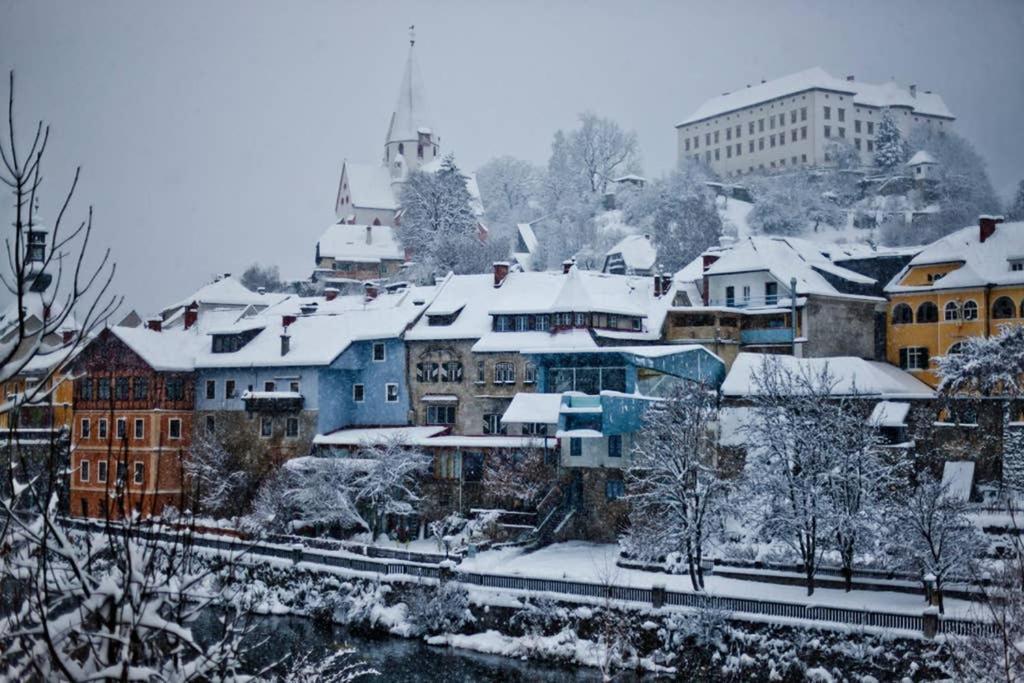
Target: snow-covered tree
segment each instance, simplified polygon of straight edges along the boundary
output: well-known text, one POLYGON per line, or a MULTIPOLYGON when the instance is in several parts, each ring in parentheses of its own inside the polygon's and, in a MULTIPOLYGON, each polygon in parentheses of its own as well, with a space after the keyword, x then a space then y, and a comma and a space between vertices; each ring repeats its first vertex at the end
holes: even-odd
POLYGON ((1024 221, 1024 179, 1018 185, 1014 198, 1009 204, 1006 209, 1006 216, 1008 221, 1024 221))
POLYGON ((257 291, 261 288, 268 292, 280 292, 286 289, 280 278, 280 274, 278 266, 274 265, 263 266, 257 263, 253 263, 244 271, 241 278, 241 282, 244 286, 253 291, 257 291))
POLYGON ((836 168, 843 170, 855 168, 861 166, 861 160, 860 153, 850 141, 848 138, 836 138, 829 141, 825 147, 825 159, 836 168))
POLYGON ((554 480, 554 472, 552 467, 546 464, 544 451, 540 449, 522 449, 503 452, 495 452, 486 458, 482 481, 485 498, 493 505, 505 506, 514 509, 528 506, 538 500, 551 486, 554 480))
POLYGON ((194 511, 203 514, 232 516, 242 513, 249 498, 252 475, 237 462, 237 458, 232 455, 217 438, 207 436, 195 438, 183 466, 194 497, 194 511))
POLYGON ((568 171, 578 176, 580 184, 594 194, 604 194, 613 179, 622 175, 640 172, 640 157, 638 141, 635 132, 625 130, 615 122, 590 112, 579 115, 580 126, 566 134, 568 158, 568 171))
POLYGON ((516 223, 527 222, 538 217, 543 171, 531 163, 509 156, 503 156, 491 160, 477 170, 476 176, 489 227, 500 225, 512 226, 516 223))
POLYGON ((651 560, 677 553, 685 558, 694 590, 703 590, 704 578, 701 563, 708 538, 720 522, 730 486, 716 471, 716 444, 712 429, 717 413, 713 397, 704 386, 680 386, 662 402, 649 409, 633 449, 633 459, 626 473, 630 516, 630 530, 622 541, 626 549, 641 558, 651 560))
POLYGON ((392 440, 382 444, 366 445, 360 450, 359 457, 365 460, 368 466, 353 481, 354 498, 361 511, 364 521, 374 540, 385 531, 387 518, 392 515, 397 516, 409 515, 415 512, 417 503, 421 500, 419 491, 421 478, 428 470, 431 460, 428 455, 397 440, 392 440))
MULTIPOLYGON (((450 271, 458 273, 481 272, 490 266, 490 262, 482 265, 486 248, 481 241, 478 218, 474 212, 464 176, 451 155, 447 155, 436 173, 417 171, 410 173, 403 185, 401 195, 402 216, 399 236, 403 246, 410 250, 422 276, 441 276, 450 271)), ((503 256, 507 254, 507 248, 501 251, 503 256)))
POLYGON ((968 517, 966 503, 950 495, 946 486, 926 471, 919 474, 916 486, 908 490, 904 488, 899 489, 897 500, 890 514, 891 525, 890 538, 892 542, 890 552, 902 566, 918 573, 923 582, 933 581, 940 613, 944 613, 943 588, 950 577, 970 577, 970 564, 984 552, 985 544, 978 529, 968 517))
POLYGON ((813 594, 815 577, 823 552, 834 544, 840 551, 849 572, 855 555, 864 542, 878 508, 872 502, 885 478, 885 468, 876 457, 877 437, 871 431, 863 413, 856 408, 856 394, 848 398, 834 396, 836 380, 826 364, 819 369, 789 367, 774 357, 766 357, 751 379, 755 389, 753 418, 744 428, 748 448, 744 487, 750 504, 750 516, 757 520, 762 534, 786 543, 799 557, 805 573, 808 594, 813 594))
POLYGON ((436 586, 424 586, 411 592, 408 601, 408 618, 416 632, 432 635, 443 633, 458 633, 465 624, 475 620, 469 609, 469 598, 467 590, 462 584, 452 581, 445 581, 436 586))
POLYGON ((800 236, 809 229, 817 231, 821 225, 840 225, 845 216, 828 194, 831 188, 822 185, 808 172, 802 171, 784 176, 771 176, 751 179, 750 186, 755 198, 754 206, 747 217, 749 225, 759 232, 767 234, 800 236))
POLYGON ((378 676, 379 672, 358 659, 354 648, 340 647, 319 658, 307 652, 291 659, 291 663, 284 674, 270 679, 276 683, 348 683, 369 677, 378 676))
POLYGON ((650 231, 658 251, 658 267, 667 272, 676 272, 706 249, 717 243, 722 231, 721 219, 716 209, 714 194, 705 184, 710 178, 705 166, 689 161, 685 161, 667 177, 648 182, 641 191, 626 194, 623 203, 623 215, 627 222, 650 231))
POLYGON ((874 142, 874 161, 876 166, 884 170, 894 169, 907 160, 907 147, 891 109, 884 109, 881 119, 877 124, 874 142))
POLYGON ((271 476, 261 486, 253 504, 253 510, 244 522, 252 530, 288 533, 307 529, 332 531, 336 533, 365 526, 362 517, 357 510, 355 500, 355 483, 361 470, 373 464, 349 458, 313 457, 306 456, 287 461, 271 476))
POLYGON ((999 396, 1018 397, 1024 395, 1024 326, 1003 325, 997 335, 989 337, 967 337, 960 343, 958 351, 938 358, 937 373, 940 379, 939 392, 946 394, 971 394, 985 396, 999 396))

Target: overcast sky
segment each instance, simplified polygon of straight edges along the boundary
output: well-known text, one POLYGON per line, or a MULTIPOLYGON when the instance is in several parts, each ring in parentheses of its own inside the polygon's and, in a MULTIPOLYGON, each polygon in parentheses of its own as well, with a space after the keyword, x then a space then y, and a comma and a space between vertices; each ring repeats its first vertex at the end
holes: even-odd
POLYGON ((111 245, 119 265, 117 286, 143 314, 187 294, 219 272, 239 273, 253 261, 280 265, 283 276, 302 277, 312 270, 315 240, 332 220, 336 185, 343 159, 377 162, 406 56, 408 24, 417 26, 417 48, 430 106, 444 145, 467 170, 506 153, 544 164, 554 129, 572 126, 577 113, 590 109, 638 131, 647 175, 662 174, 676 162, 674 124, 715 94, 818 65, 836 75, 874 82, 892 78, 940 93, 958 119, 957 129, 978 146, 1000 195, 1007 196, 1024 174, 1024 2, 1016 0, 937 2, 597 2, 533 1, 407 2, 68 2, 0 0, 0 67, 16 69, 18 107, 24 121, 43 117, 53 125, 43 217, 52 219, 56 188, 69 180, 75 163, 84 166, 78 205, 95 204, 98 241, 111 245))

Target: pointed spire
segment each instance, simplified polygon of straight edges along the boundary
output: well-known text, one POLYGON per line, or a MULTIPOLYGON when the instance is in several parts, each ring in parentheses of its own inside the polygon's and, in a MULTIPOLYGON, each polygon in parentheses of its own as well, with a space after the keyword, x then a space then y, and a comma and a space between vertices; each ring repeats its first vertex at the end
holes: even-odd
POLYGON ((429 131, 436 140, 436 133, 430 124, 426 109, 423 85, 414 51, 415 41, 415 33, 414 26, 409 26, 409 49, 397 102, 390 121, 386 143, 416 141, 421 130, 429 131))

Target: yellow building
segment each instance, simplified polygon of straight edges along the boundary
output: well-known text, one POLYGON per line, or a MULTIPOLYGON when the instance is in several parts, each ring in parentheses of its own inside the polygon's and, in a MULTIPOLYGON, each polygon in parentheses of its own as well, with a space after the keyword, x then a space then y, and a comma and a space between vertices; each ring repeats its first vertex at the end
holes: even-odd
POLYGON ((956 352, 958 343, 969 337, 995 335, 1004 324, 1024 324, 1024 222, 1003 223, 1001 217, 981 216, 978 225, 962 229, 930 244, 890 281, 885 291, 889 298, 886 343, 888 361, 916 374, 923 381, 933 386, 938 383, 935 358, 956 352))

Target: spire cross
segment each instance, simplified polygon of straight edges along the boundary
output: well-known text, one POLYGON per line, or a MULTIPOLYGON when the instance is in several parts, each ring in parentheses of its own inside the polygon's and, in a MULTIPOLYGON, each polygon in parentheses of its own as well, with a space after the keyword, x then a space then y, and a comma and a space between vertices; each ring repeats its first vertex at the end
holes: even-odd
POLYGON ((410 46, 414 46, 415 42, 415 26, 410 24, 409 31, 410 46))

